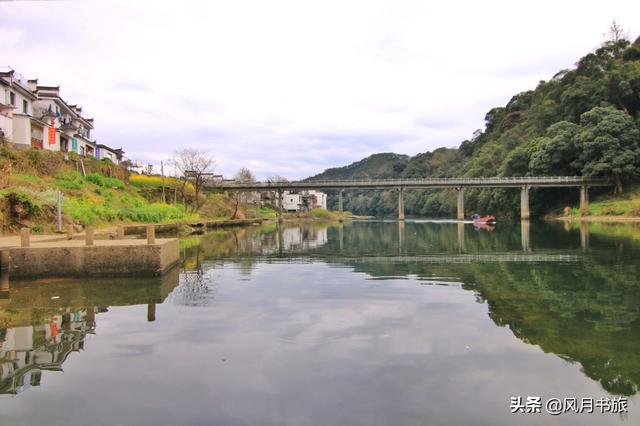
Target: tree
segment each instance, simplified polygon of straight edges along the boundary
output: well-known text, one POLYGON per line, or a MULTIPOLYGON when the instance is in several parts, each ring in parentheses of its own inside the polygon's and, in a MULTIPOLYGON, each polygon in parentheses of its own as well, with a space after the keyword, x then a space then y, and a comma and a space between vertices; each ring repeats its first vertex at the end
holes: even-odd
POLYGON ((187 182, 191 182, 194 188, 195 194, 194 203, 192 207, 192 212, 197 212, 204 203, 200 196, 203 188, 208 179, 213 173, 215 162, 211 156, 205 151, 190 149, 184 149, 175 152, 170 162, 177 168, 183 178, 183 184, 182 189, 183 193, 187 182))
MULTIPOLYGON (((266 180, 267 184, 275 184, 286 183, 290 181, 286 178, 278 174, 268 176, 266 180)), ((274 209, 282 204, 282 198, 278 199, 278 192, 274 191, 271 191, 268 193, 271 200, 271 205, 274 209)))
POLYGON ((519 146, 511 151, 507 156, 501 167, 500 175, 504 176, 525 176, 528 170, 529 158, 529 154, 525 146, 519 146))
MULTIPOLYGON (((248 192, 242 191, 236 191, 232 192, 235 202, 235 208, 233 214, 231 218, 235 220, 238 210, 240 204, 246 205, 255 195, 255 193, 248 192)), ((234 180, 239 183, 253 183, 256 181, 255 177, 251 171, 247 168, 243 167, 238 171, 234 177, 234 180)))
POLYGON ((561 121, 549 127, 547 131, 547 136, 539 139, 536 149, 532 154, 529 163, 529 169, 531 174, 536 175, 574 175, 577 170, 570 164, 577 159, 577 151, 573 140, 581 127, 573 123, 565 121, 561 121))
POLYGON ((621 65, 614 65, 608 75, 607 84, 607 91, 610 102, 629 114, 633 116, 640 110, 640 63, 636 61, 625 63, 621 65))
POLYGON ((247 168, 243 167, 238 171, 234 177, 234 178, 237 182, 248 183, 253 183, 256 181, 255 177, 251 171, 247 168))
POLYGON ((579 169, 584 176, 597 176, 614 177, 616 184, 616 189, 622 193, 622 179, 640 176, 640 132, 636 126, 632 117, 625 113, 612 107, 596 107, 581 115, 581 129, 575 136, 575 144, 579 154, 573 165, 579 169))
POLYGON ((619 24, 615 18, 609 28, 608 33, 604 35, 607 43, 617 43, 622 40, 626 40, 628 38, 624 30, 620 24, 619 24))
POLYGON ((272 176, 268 176, 266 180, 269 183, 286 183, 290 181, 286 178, 280 175, 270 175, 272 176))

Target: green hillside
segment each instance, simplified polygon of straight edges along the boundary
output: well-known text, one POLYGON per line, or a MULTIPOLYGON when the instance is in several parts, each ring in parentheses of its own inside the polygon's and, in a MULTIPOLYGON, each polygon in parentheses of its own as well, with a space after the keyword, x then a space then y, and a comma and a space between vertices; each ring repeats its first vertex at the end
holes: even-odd
MULTIPOLYGON (((390 153, 374 155, 345 167, 330 169, 309 179, 380 177, 394 178, 411 177, 450 177, 575 175, 608 177, 617 182, 616 192, 621 192, 640 177, 640 38, 633 43, 625 39, 611 40, 579 60, 573 69, 561 70, 548 81, 541 81, 536 88, 516 94, 506 105, 494 108, 486 113, 484 129, 476 131, 470 139, 463 141, 458 149, 443 148, 409 157, 390 153)), ((465 203, 467 212, 489 212, 503 216, 517 216, 519 209, 519 192, 515 189, 467 190, 465 203)), ((438 216, 452 216, 455 211, 455 195, 449 191, 438 190, 416 191, 407 191, 405 206, 407 215, 438 216)), ((392 215, 396 208, 396 195, 388 191, 351 191, 346 193, 345 207, 357 214, 392 215)), ((532 193, 532 213, 537 215, 577 204, 578 192, 553 189, 534 189, 532 193)), ((336 208, 336 196, 329 199, 330 207, 336 208)), ((592 198, 600 194, 593 189, 592 198)))
POLYGON ((391 153, 378 153, 370 156, 364 159, 347 166, 327 169, 321 174, 309 179, 356 179, 379 178, 393 178, 403 171, 408 165, 410 156, 391 153))
MULTIPOLYGON (((200 194, 201 207, 198 212, 194 212, 195 191, 192 184, 173 178, 163 178, 156 176, 132 174, 124 167, 114 164, 110 160, 82 159, 86 172, 86 177, 77 170, 80 158, 73 153, 66 156, 59 152, 46 151, 35 149, 21 150, 15 149, 8 143, 0 141, 0 233, 11 233, 23 227, 29 227, 35 232, 55 232, 58 190, 62 195, 62 221, 64 225, 103 226, 119 223, 148 223, 171 222, 234 217, 243 219, 247 214, 258 215, 263 212, 250 212, 241 204, 237 209, 235 200, 224 194, 200 194)), ((273 211, 264 209, 267 214, 273 211)))

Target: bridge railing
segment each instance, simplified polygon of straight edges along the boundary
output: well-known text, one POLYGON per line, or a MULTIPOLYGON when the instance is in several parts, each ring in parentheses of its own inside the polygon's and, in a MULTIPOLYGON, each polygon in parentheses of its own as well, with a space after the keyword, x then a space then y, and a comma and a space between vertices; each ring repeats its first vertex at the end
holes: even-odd
POLYGON ((464 177, 442 178, 408 178, 380 179, 359 179, 337 180, 326 180, 298 181, 288 182, 291 184, 329 184, 338 183, 342 184, 349 183, 355 183, 359 184, 366 183, 401 183, 405 182, 426 183, 449 183, 453 182, 470 183, 497 182, 495 183, 516 183, 539 182, 561 183, 566 182, 573 183, 577 183, 597 181, 606 181, 605 179, 587 178, 580 176, 542 176, 540 177, 464 177))
POLYGON ((589 178, 581 176, 540 176, 538 177, 472 177, 438 178, 364 179, 330 180, 299 181, 285 182, 257 182, 253 183, 227 182, 211 185, 227 188, 239 187, 266 188, 274 187, 275 188, 305 186, 347 186, 351 185, 356 186, 369 186, 382 185, 386 186, 419 185, 446 185, 450 186, 463 185, 520 184, 524 185, 531 184, 565 184, 569 183, 578 184, 602 184, 610 182, 610 180, 601 178, 589 178))

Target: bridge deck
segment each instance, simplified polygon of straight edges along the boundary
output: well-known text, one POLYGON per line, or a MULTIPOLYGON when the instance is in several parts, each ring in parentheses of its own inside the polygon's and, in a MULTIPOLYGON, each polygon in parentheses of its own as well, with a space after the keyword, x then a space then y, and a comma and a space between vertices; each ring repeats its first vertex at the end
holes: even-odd
POLYGON ((218 182, 210 182, 207 186, 211 188, 217 188, 221 190, 251 191, 333 189, 343 189, 366 188, 374 189, 397 188, 449 188, 472 187, 489 187, 516 188, 525 186, 530 187, 570 187, 593 186, 609 186, 614 184, 609 179, 587 178, 576 176, 556 176, 554 177, 499 177, 477 178, 436 178, 347 180, 302 181, 286 182, 266 182, 244 183, 230 181, 218 182))

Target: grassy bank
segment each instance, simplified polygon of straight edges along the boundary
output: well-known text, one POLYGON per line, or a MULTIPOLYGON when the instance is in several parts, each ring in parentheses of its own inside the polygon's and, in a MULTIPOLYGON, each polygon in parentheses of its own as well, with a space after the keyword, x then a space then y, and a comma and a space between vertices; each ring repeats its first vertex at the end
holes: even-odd
POLYGON ((30 227, 35 232, 50 232, 55 231, 57 198, 58 190, 62 193, 63 224, 103 226, 118 223, 158 223, 197 220, 202 216, 207 219, 228 218, 235 212, 238 217, 244 217, 245 213, 242 209, 236 209, 234 201, 223 194, 210 194, 205 196, 203 207, 199 213, 190 212, 189 205, 194 192, 189 183, 173 178, 162 178, 158 176, 131 175, 126 168, 114 164, 109 161, 83 158, 86 176, 77 171, 79 163, 75 154, 65 157, 61 153, 38 150, 16 150, 6 145, 0 144, 0 224, 3 232, 11 232, 25 226, 30 227))
POLYGON ((630 186, 625 192, 618 194, 604 194, 590 200, 588 207, 583 213, 577 206, 571 208, 566 208, 562 214, 554 215, 551 217, 556 219, 597 221, 628 220, 640 220, 640 186, 630 186))
POLYGON ((58 189, 62 194, 62 206, 63 220, 64 224, 91 225, 100 225, 114 223, 131 223, 135 222, 152 223, 197 219, 197 215, 191 214, 184 204, 169 204, 145 197, 138 188, 126 183, 122 180, 103 176, 97 173, 92 173, 84 177, 76 171, 60 171, 52 177, 31 175, 22 173, 13 173, 9 178, 7 186, 0 191, 3 202, 3 226, 6 230, 20 226, 29 226, 35 231, 52 231, 56 210, 58 189))
POLYGON ((317 208, 307 212, 285 213, 284 216, 285 219, 291 219, 295 220, 304 219, 328 222, 333 222, 341 220, 347 220, 353 217, 353 215, 351 212, 345 211, 341 213, 336 211, 331 211, 321 208, 317 208))

